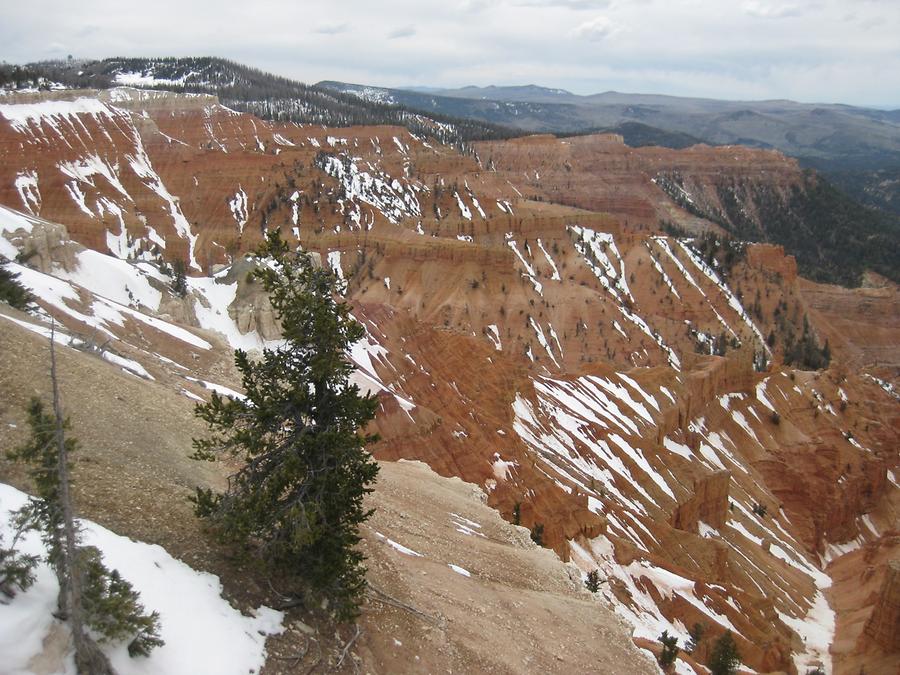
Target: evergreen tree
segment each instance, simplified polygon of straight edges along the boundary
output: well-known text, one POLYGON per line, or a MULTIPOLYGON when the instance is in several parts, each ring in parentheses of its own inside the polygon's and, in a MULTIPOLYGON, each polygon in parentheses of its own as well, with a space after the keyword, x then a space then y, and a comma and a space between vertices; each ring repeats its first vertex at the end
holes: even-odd
POLYGON ((18 274, 12 272, 7 268, 5 263, 0 263, 0 302, 5 302, 13 307, 24 311, 28 308, 32 301, 32 297, 25 287, 18 280, 18 274))
POLYGON ((690 638, 685 645, 685 651, 688 653, 693 653, 702 640, 705 632, 704 625, 698 622, 697 621, 689 631, 690 638))
POLYGON ((183 260, 177 258, 172 265, 172 274, 173 278, 171 284, 172 291, 178 296, 183 298, 187 294, 186 271, 186 266, 183 260))
POLYGON ((599 574, 599 570, 595 569, 588 573, 585 583, 588 590, 593 593, 597 593, 599 590, 602 582, 599 574))
POLYGON ((13 539, 9 547, 3 546, 3 537, 0 535, 0 596, 0 603, 4 602, 3 597, 9 600, 15 597, 18 591, 25 591, 35 582, 34 570, 39 561, 37 556, 23 554, 17 551, 16 546, 19 538, 26 528, 28 523, 19 518, 15 520, 16 529, 13 539))
POLYGON ((241 374, 246 399, 223 399, 214 393, 210 402, 196 407, 196 414, 209 425, 210 437, 194 440, 194 459, 213 460, 223 453, 243 458, 244 464, 230 479, 228 489, 221 495, 199 488, 194 499, 197 515, 207 518, 214 532, 224 541, 253 552, 267 573, 276 573, 300 599, 309 595, 329 598, 339 619, 353 619, 365 587, 364 556, 355 548, 360 539, 357 527, 372 514, 363 508, 363 498, 379 469, 364 448, 377 438, 359 432, 375 415, 376 397, 361 395, 357 386, 348 382, 353 366, 348 357, 349 347, 364 336, 364 328, 350 316, 349 306, 338 300, 337 281, 332 272, 315 266, 305 253, 291 254, 277 231, 272 231, 258 252, 272 264, 260 266, 253 275, 262 282, 281 325, 285 345, 264 351, 258 362, 239 349, 235 353, 235 363, 241 374))
POLYGON ((81 547, 78 552, 80 565, 85 578, 83 599, 87 624, 102 637, 102 641, 115 641, 128 640, 128 651, 130 656, 148 656, 154 647, 165 644, 158 636, 159 620, 158 613, 145 614, 143 605, 139 601, 139 595, 127 580, 123 579, 117 570, 110 570, 103 564, 101 552, 96 547, 81 547))
POLYGON ((730 630, 725 633, 716 641, 706 665, 710 668, 711 675, 733 675, 737 672, 737 668, 740 664, 740 654, 735 643, 730 630))
MULTIPOLYGON (((24 445, 8 454, 10 459, 27 462, 36 493, 14 516, 20 529, 40 529, 48 554, 47 559, 59 580, 58 616, 69 621, 75 647, 75 666, 81 675, 103 675, 113 673, 111 665, 96 643, 95 636, 102 641, 129 640, 129 655, 147 655, 152 648, 164 644, 158 635, 158 613, 146 614, 130 584, 104 566, 98 549, 80 546, 80 534, 70 493, 69 457, 77 448, 77 441, 65 434, 70 422, 62 416, 56 372, 54 336, 51 332, 50 350, 51 376, 53 388, 53 413, 46 413, 41 400, 33 397, 28 408, 28 422, 32 435, 24 445)), ((20 578, 30 583, 27 571, 20 578)))
POLYGON ((678 639, 674 636, 670 636, 665 629, 659 637, 659 640, 662 645, 662 649, 658 658, 659 665, 665 670, 675 663, 679 650, 677 646, 678 639))
POLYGON ((543 541, 544 525, 540 523, 536 523, 532 529, 530 535, 531 539, 539 546, 543 546, 543 541))
POLYGON ((803 332, 800 339, 796 340, 793 333, 789 331, 785 339, 784 364, 789 365, 794 365, 804 369, 818 370, 829 366, 831 358, 831 350, 827 338, 824 347, 820 348, 808 321, 808 317, 804 316, 803 325, 803 332))

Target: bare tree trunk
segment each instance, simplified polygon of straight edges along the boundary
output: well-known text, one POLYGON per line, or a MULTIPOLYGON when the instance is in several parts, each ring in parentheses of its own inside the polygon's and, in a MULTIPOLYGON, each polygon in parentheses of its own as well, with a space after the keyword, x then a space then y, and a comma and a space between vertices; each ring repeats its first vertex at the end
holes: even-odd
POLYGON ((111 665, 96 643, 86 632, 83 605, 83 579, 80 568, 77 546, 77 534, 70 491, 67 454, 55 359, 55 322, 51 326, 50 346, 51 368, 51 377, 53 392, 53 405, 56 427, 55 431, 58 455, 59 500, 63 518, 64 540, 61 554, 63 571, 64 585, 61 583, 62 602, 68 617, 76 652, 75 659, 77 670, 80 675, 116 675, 111 665))

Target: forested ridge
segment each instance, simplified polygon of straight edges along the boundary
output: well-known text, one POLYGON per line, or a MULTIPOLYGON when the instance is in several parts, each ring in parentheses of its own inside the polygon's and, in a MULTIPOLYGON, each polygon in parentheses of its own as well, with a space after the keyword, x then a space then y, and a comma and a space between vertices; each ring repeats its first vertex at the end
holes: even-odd
POLYGON ((778 244, 795 257, 801 274, 815 281, 853 287, 861 284, 865 270, 871 270, 895 282, 900 282, 900 216, 861 204, 834 186, 823 176, 812 170, 805 170, 799 183, 783 191, 772 183, 748 180, 720 179, 714 186, 717 203, 689 197, 683 177, 676 172, 657 175, 656 182, 677 204, 690 213, 715 223, 739 240, 778 244))
POLYGON ((315 85, 306 84, 217 57, 162 58, 111 58, 98 61, 48 61, 21 66, 0 64, 0 88, 50 88, 55 85, 77 88, 108 88, 122 83, 116 77, 126 73, 134 83, 143 87, 186 93, 207 93, 217 95, 223 105, 270 120, 342 127, 361 125, 391 125, 404 126, 416 135, 431 137, 465 151, 471 141, 511 138, 524 132, 481 121, 422 112, 402 106, 375 102, 315 85))

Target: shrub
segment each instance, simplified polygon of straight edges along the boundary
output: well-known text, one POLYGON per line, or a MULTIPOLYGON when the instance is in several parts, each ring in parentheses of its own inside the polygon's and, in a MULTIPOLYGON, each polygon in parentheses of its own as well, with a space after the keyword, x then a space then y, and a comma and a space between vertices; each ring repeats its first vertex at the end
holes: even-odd
POLYGON ((662 645, 662 649, 658 658, 659 665, 665 670, 675 663, 679 650, 677 645, 678 639, 674 636, 669 636, 665 629, 659 637, 659 640, 662 645))
POLYGON ((735 675, 737 668, 740 664, 740 654, 735 643, 730 630, 724 633, 716 642, 714 646, 707 662, 711 675, 735 675))
POLYGON ((5 302, 15 308, 23 311, 27 310, 32 303, 33 299, 29 292, 18 280, 19 275, 7 269, 6 264, 0 264, 0 301, 5 302))

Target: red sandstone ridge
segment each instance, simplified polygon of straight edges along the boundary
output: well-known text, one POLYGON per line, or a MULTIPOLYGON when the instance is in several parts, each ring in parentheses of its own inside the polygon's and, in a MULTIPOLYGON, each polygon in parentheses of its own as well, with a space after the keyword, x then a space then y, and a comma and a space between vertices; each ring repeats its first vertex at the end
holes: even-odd
POLYGON ((685 530, 697 534, 699 523, 702 522, 714 528, 723 527, 727 522, 729 499, 728 486, 731 480, 731 474, 727 471, 722 471, 704 476, 695 481, 693 490, 690 497, 684 502, 679 504, 674 511, 672 525, 677 529, 685 530))
POLYGON ((837 611, 837 638, 832 648, 835 672, 857 673, 862 669, 871 673, 896 672, 898 660, 897 580, 898 576, 897 561, 900 554, 900 538, 895 528, 878 541, 850 551, 835 560, 828 568, 835 584, 831 592, 831 603, 837 611))
MULTIPOLYGON (((547 135, 500 142, 485 142, 477 144, 480 157, 490 157, 497 172, 515 182, 523 183, 526 194, 558 203, 614 214, 629 225, 655 228, 659 220, 672 221, 693 230, 701 219, 676 206, 667 193, 679 195, 699 210, 709 213, 722 212, 722 206, 716 187, 720 183, 763 184, 783 193, 801 181, 802 173, 796 161, 776 152, 735 146, 720 148, 699 145, 681 150, 653 147, 629 148, 618 135, 591 135, 560 139, 547 135)), ((704 230, 713 225, 705 220, 701 226, 704 230)), ((743 202, 752 205, 752 198, 743 202)))
POLYGON ((889 563, 871 615, 865 627, 865 634, 875 642, 889 654, 900 654, 900 560, 894 560, 889 563))
POLYGON ((797 277, 797 264, 793 256, 786 255, 782 246, 769 244, 754 244, 747 247, 747 254, 748 264, 753 267, 764 268, 772 273, 780 275, 785 283, 789 284, 794 282, 797 277))
POLYGON ((74 241, 123 260, 90 258, 56 226, 52 247, 33 220, 3 229, 25 256, 73 284, 64 301, 42 296, 45 307, 74 331, 90 334, 92 320, 115 337, 117 351, 141 363, 157 384, 203 396, 202 381, 238 386, 220 344, 259 346, 278 334, 270 312, 246 273, 255 262, 242 257, 271 226, 300 243, 346 280, 346 296, 369 335, 354 351, 360 383, 380 397, 378 458, 423 460, 443 476, 457 476, 483 487, 490 507, 530 528, 543 527, 543 543, 585 572, 600 570, 604 596, 631 625, 637 641, 656 641, 662 629, 686 640, 686 628, 703 622, 710 638, 732 629, 747 666, 759 672, 797 672, 834 659, 829 672, 850 673, 890 635, 892 586, 886 581, 898 508, 898 403, 879 381, 900 363, 895 287, 854 291, 813 285, 797 276, 796 262, 779 247, 754 244, 724 278, 684 240, 662 235, 655 228, 660 218, 709 228, 674 201, 659 180, 676 180, 707 208, 716 208, 713 180, 721 176, 788 189, 799 173, 796 164, 775 153, 738 148, 628 149, 615 136, 537 137, 477 145, 477 159, 394 127, 332 129, 275 124, 224 109, 213 98, 115 90, 98 99, 90 93, 71 94, 69 104, 40 95, 0 108, 0 202, 64 225, 74 241), (834 350, 833 368, 818 373, 784 368, 768 338, 784 314, 799 329, 804 315, 834 350), (159 260, 192 259, 196 263, 185 299, 174 296, 157 266, 159 260), (139 310, 188 325, 200 342, 126 312, 139 310), (100 296, 119 298, 122 323, 101 320, 111 312, 100 296))

